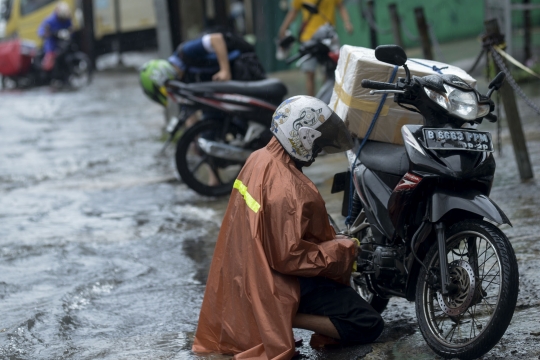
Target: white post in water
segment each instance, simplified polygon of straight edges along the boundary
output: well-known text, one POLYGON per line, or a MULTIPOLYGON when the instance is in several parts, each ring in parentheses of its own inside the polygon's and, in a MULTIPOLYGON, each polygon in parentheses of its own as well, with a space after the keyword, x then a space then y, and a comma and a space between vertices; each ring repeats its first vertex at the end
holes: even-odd
POLYGON ((156 23, 156 28, 158 47, 158 53, 160 58, 166 58, 170 56, 173 51, 172 43, 172 39, 169 20, 169 14, 167 0, 154 0, 155 14, 156 20, 160 19, 156 23))
MULTIPOLYGON (((158 54, 159 58, 166 59, 172 54, 173 48, 171 30, 169 19, 168 3, 167 0, 154 0, 154 4, 156 21, 156 31, 158 46, 158 54)), ((165 111, 165 122, 166 126, 171 117, 176 115, 177 111, 177 106, 169 101, 169 105, 165 111)))

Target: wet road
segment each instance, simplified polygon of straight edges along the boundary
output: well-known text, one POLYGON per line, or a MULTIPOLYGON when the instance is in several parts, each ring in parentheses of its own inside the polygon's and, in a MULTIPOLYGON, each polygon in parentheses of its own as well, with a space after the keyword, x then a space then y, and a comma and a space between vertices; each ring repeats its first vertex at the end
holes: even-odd
MULTIPOLYGON (((92 86, 76 93, 51 93, 47 88, 0 94, 0 359, 199 359, 190 350, 213 248, 227 199, 210 199, 199 196, 176 180, 171 148, 166 156, 158 156, 163 115, 160 108, 143 97, 133 73, 99 73, 92 86)), ((492 197, 508 215, 515 227, 503 227, 516 249, 520 270, 520 291, 517 311, 503 339, 485 358, 539 358, 540 352, 540 223, 538 182, 519 183, 507 132, 503 131, 503 156, 498 158, 497 177, 492 197)), ((310 332, 296 331, 305 341, 300 350, 309 359, 434 359, 433 354, 425 343, 417 327, 413 304, 401 299, 392 299, 384 316, 387 328, 376 344, 329 351, 315 351, 308 347, 310 332)), ((307 172, 320 188, 330 212, 339 219, 341 195, 329 195, 331 175, 344 168, 344 156, 320 158, 307 172)), ((526 130, 536 175, 540 176, 540 118, 525 114, 526 130)), ((229 359, 215 354, 202 359, 229 359)))

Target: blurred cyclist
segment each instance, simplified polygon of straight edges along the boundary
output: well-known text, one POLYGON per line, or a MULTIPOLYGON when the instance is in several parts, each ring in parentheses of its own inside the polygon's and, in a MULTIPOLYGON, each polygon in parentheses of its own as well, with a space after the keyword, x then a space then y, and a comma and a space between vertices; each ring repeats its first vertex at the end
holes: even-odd
POLYGON ((72 15, 68 4, 62 1, 59 1, 56 6, 53 13, 43 21, 38 30, 38 34, 43 40, 43 45, 44 57, 42 63, 43 70, 50 71, 54 68, 59 53, 57 36, 59 31, 64 30, 68 30, 71 34, 72 28, 72 23, 71 19, 72 15))

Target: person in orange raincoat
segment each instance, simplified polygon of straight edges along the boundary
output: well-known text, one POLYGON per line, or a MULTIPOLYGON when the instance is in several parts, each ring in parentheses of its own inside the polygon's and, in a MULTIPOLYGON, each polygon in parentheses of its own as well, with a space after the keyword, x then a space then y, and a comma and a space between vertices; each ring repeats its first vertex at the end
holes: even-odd
POLYGON ((383 321, 379 314, 350 287, 349 282, 353 263, 357 255, 358 247, 351 239, 336 234, 329 222, 324 202, 315 185, 302 173, 301 168, 310 165, 321 150, 331 154, 352 148, 351 136, 340 118, 322 101, 308 96, 297 96, 288 99, 281 104, 273 115, 272 126, 274 137, 265 148, 257 151, 250 156, 235 182, 215 248, 192 350, 198 353, 214 352, 233 355, 235 359, 290 359, 296 354, 292 327, 303 328, 344 343, 362 343, 374 341, 382 333, 383 321))

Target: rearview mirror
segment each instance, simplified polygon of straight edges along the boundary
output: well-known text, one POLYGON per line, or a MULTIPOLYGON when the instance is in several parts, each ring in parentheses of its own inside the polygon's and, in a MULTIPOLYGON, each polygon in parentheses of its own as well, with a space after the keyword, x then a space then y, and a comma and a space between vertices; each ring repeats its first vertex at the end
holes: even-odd
POLYGON ((317 14, 319 12, 317 6, 316 6, 312 4, 306 3, 302 3, 302 7, 306 10, 312 14, 317 14))
POLYGON ((396 45, 379 45, 375 50, 375 57, 380 61, 394 65, 401 66, 405 64, 407 60, 407 56, 404 50, 400 46, 396 45))
POLYGON ((502 85, 503 85, 505 78, 505 73, 501 71, 497 75, 490 83, 488 86, 489 90, 487 94, 485 95, 489 98, 490 98, 494 91, 499 90, 502 85))
POLYGON ((502 85, 505 79, 505 73, 501 71, 496 76, 490 83, 488 87, 490 89, 494 88, 492 89, 498 90, 502 85))

